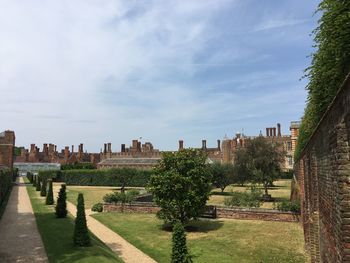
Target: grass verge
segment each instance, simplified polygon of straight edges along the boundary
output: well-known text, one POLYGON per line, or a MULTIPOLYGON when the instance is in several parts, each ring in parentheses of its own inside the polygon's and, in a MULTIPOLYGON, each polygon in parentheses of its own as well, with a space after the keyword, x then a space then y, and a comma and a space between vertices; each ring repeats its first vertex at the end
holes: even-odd
MULTIPOLYGON (((280 263, 302 263, 307 262, 304 250, 304 243, 302 231, 300 225, 293 223, 240 220, 213 220, 209 221, 200 221, 190 223, 190 230, 187 234, 188 246, 193 258, 194 262, 203 263, 219 262, 224 263, 238 262, 245 263, 267 262, 280 263)), ((171 232, 163 230, 161 221, 151 214, 140 214, 116 213, 100 213, 92 216, 120 235, 129 242, 159 262, 170 262, 171 248, 171 232)))
POLYGON ((114 254, 107 246, 91 233, 90 234, 92 241, 92 246, 83 248, 73 246, 74 219, 71 215, 64 219, 56 219, 54 212, 54 206, 45 205, 45 199, 29 184, 26 185, 27 189, 35 215, 38 228, 40 233, 50 262, 58 262, 62 263, 79 262, 89 263, 102 262, 124 262, 114 254))

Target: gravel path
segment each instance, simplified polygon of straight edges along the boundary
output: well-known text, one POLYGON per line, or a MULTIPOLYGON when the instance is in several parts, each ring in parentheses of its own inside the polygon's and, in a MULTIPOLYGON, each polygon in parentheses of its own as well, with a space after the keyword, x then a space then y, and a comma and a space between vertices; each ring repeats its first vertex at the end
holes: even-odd
MULTIPOLYGON (((94 214, 90 209, 86 211, 86 215, 87 223, 89 230, 103 242, 122 259, 125 263, 155 263, 157 262, 128 242, 116 233, 89 215, 94 214)), ((76 206, 70 202, 67 201, 67 209, 75 218, 76 214, 76 206)), ((54 187, 55 192, 58 193, 60 187, 54 187)))
POLYGON ((6 209, 2 218, 0 221, 0 262, 4 263, 23 262, 48 262, 47 256, 39 233, 37 227, 33 211, 23 178, 17 178, 17 185, 13 187, 6 209))

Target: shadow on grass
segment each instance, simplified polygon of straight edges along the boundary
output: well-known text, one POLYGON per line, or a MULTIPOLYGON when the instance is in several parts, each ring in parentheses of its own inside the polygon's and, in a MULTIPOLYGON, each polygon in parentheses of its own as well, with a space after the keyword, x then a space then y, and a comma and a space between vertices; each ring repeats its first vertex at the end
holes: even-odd
MULTIPOLYGON (((193 220, 189 222, 185 225, 185 228, 186 232, 191 232, 206 233, 220 229, 224 224, 224 222, 223 221, 215 220, 203 219, 201 220, 193 220)), ((164 224, 159 226, 160 230, 168 232, 172 232, 172 226, 169 224, 164 224)))

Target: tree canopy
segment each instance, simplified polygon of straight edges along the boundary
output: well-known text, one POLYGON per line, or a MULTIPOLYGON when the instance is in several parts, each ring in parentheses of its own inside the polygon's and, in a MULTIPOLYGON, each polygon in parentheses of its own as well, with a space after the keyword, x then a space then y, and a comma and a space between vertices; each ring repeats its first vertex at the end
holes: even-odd
POLYGON ((199 216, 205 206, 207 199, 208 201, 211 188, 211 177, 208 166, 206 162, 207 157, 203 151, 192 149, 186 149, 176 152, 164 153, 163 158, 155 168, 154 173, 150 178, 149 189, 153 196, 155 202, 161 209, 157 215, 167 223, 174 224, 178 219, 182 224, 191 219, 199 216))

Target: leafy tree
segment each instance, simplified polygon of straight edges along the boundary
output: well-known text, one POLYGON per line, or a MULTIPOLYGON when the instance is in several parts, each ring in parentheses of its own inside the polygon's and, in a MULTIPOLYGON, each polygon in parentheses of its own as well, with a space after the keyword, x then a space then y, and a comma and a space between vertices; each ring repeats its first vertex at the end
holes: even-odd
POLYGON ((222 164, 218 162, 214 162, 214 163, 210 165, 210 169, 212 176, 212 181, 215 186, 215 187, 220 188, 223 193, 225 189, 229 184, 233 183, 233 165, 231 164, 222 164))
POLYGON ((250 164, 250 158, 247 152, 247 148, 238 148, 236 152, 234 160, 234 183, 239 184, 243 186, 245 182, 252 181, 252 176, 250 164))
POLYGON ((248 166, 250 170, 253 181, 259 183, 263 184, 265 192, 265 196, 268 196, 268 187, 270 183, 277 179, 279 174, 281 170, 280 165, 284 158, 284 154, 277 144, 275 145, 261 137, 257 137, 249 142, 246 148, 247 153, 248 157, 248 166))
POLYGON ((122 168, 121 170, 120 168, 119 178, 121 185, 121 193, 125 194, 125 187, 130 184, 128 183, 131 182, 136 174, 136 170, 135 169, 127 168, 122 168))
POLYGON ((37 176, 36 189, 36 191, 41 191, 41 180, 39 176, 37 176))
POLYGON ((184 228, 181 222, 180 221, 176 221, 173 228, 172 245, 172 250, 171 263, 191 263, 192 261, 191 257, 187 249, 186 240, 186 236, 184 228))
POLYGON ((46 205, 52 205, 54 204, 53 189, 52 181, 50 178, 48 181, 49 187, 48 192, 46 198, 46 205))
POLYGON ((177 219, 183 223, 187 222, 190 218, 197 218, 200 214, 205 206, 207 199, 208 201, 211 188, 211 177, 209 169, 206 163, 206 156, 204 152, 200 150, 190 149, 186 149, 173 153, 172 152, 164 153, 163 158, 155 168, 154 173, 150 178, 149 189, 153 195, 155 203, 160 206, 161 209, 156 216, 168 223, 174 224, 177 219))
POLYGON ((45 179, 43 179, 42 182, 40 194, 42 196, 46 196, 47 192, 46 190, 47 184, 47 180, 45 179))
POLYGON ((86 219, 84 202, 84 198, 82 193, 79 193, 77 201, 77 213, 75 221, 74 238, 73 237, 74 243, 74 244, 78 246, 85 247, 90 245, 90 240, 86 219))
POLYGON ((308 94, 308 101, 301 124, 297 147, 295 155, 297 159, 300 155, 301 151, 306 144, 321 118, 332 101, 350 69, 350 1, 346 0, 323 0, 318 7, 317 12, 322 12, 322 15, 318 22, 318 27, 313 31, 315 46, 315 52, 311 55, 312 59, 310 67, 307 68, 305 76, 310 80, 306 87, 308 94))
POLYGON ((67 216, 66 201, 66 185, 64 184, 62 184, 60 189, 58 197, 57 202, 55 209, 56 217, 59 218, 64 218, 67 216))

